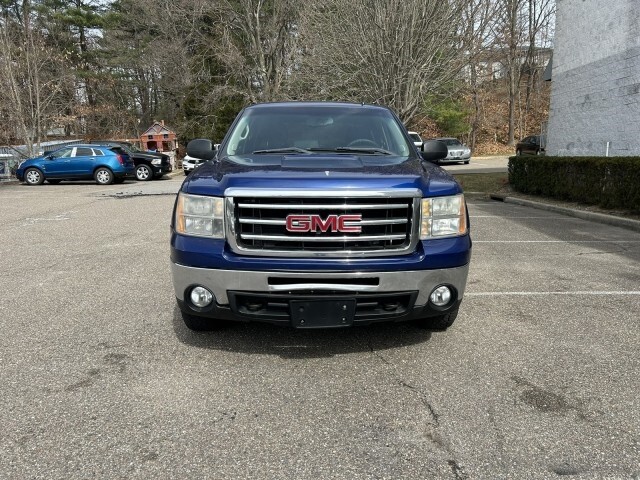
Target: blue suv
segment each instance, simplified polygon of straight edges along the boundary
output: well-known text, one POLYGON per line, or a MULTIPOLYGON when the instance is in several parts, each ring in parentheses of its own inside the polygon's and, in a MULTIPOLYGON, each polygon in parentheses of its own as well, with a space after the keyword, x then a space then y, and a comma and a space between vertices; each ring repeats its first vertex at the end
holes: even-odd
POLYGON ((94 179, 98 184, 107 185, 114 183, 122 183, 125 178, 134 174, 134 162, 123 148, 114 146, 89 144, 68 146, 36 158, 28 159, 20 165, 16 172, 17 179, 24 182, 28 185, 41 185, 45 180, 49 183, 56 184, 63 180, 79 180, 94 179))

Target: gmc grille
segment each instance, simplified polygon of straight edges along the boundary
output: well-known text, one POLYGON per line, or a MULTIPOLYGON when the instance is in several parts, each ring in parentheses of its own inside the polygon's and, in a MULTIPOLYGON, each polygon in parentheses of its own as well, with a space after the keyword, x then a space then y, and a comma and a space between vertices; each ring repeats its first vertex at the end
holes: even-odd
POLYGON ((268 255, 274 252, 289 253, 299 256, 316 255, 343 256, 374 253, 378 255, 396 254, 400 251, 410 251, 414 245, 414 216, 419 205, 416 197, 353 197, 318 194, 314 196, 275 197, 235 196, 227 206, 233 210, 227 219, 234 223, 231 230, 233 237, 232 248, 257 255, 268 255), (361 221, 355 223, 361 227, 361 232, 356 233, 336 231, 332 229, 303 232, 287 231, 286 218, 290 215, 312 215, 325 219, 330 216, 361 215, 361 221))

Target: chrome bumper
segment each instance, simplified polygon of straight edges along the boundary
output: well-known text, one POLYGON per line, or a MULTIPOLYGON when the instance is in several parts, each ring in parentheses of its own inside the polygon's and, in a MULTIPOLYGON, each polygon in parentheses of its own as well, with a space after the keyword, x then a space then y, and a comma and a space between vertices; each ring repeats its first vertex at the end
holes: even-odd
POLYGON ((459 299, 463 298, 468 274, 468 265, 447 269, 391 272, 278 272, 220 270, 191 267, 178 264, 172 262, 171 267, 176 298, 180 301, 184 301, 184 295, 188 288, 197 285, 206 286, 214 295, 218 305, 229 305, 227 291, 269 292, 270 293, 321 290, 352 292, 380 293, 406 291, 419 291, 415 306, 426 305, 430 294, 435 287, 443 284, 452 285, 457 290, 459 299), (366 278, 367 282, 358 281, 366 278))

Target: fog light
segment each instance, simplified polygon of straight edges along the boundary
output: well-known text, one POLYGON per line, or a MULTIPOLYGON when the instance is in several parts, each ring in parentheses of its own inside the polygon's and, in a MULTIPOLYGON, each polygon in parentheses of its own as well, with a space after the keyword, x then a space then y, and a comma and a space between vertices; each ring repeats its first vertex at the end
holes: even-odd
POLYGON ((430 296, 430 301, 435 305, 439 307, 443 307, 449 303, 451 299, 451 291, 448 287, 444 286, 440 286, 433 290, 430 296))
POLYGON ((190 297, 192 304, 199 308, 203 308, 209 306, 212 302, 213 298, 213 294, 207 289, 201 286, 196 286, 198 287, 193 288, 191 292, 190 297))

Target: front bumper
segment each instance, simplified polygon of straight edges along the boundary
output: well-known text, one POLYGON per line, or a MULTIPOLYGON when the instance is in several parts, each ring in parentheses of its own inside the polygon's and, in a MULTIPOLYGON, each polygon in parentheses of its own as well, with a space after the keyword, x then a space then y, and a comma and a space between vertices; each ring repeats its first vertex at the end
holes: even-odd
POLYGON ((454 268, 412 271, 360 272, 289 272, 249 271, 206 269, 186 266, 172 262, 171 267, 176 298, 181 311, 192 315, 220 319, 240 321, 263 321, 282 324, 292 324, 292 314, 289 307, 292 301, 348 299, 353 299, 359 304, 368 306, 355 315, 354 324, 366 324, 378 321, 402 321, 439 315, 458 308, 464 294, 468 272, 468 265, 454 268), (198 285, 206 287, 215 295, 215 301, 210 307, 200 308, 193 306, 188 299, 191 289, 198 285), (429 297, 434 288, 441 285, 451 286, 454 296, 446 307, 436 307, 429 302, 429 297), (255 310, 250 307, 256 304, 265 306, 261 309, 255 310), (398 306, 394 309, 388 309, 389 304, 398 306), (270 305, 280 306, 271 309, 270 305))
POLYGON ((465 154, 457 156, 453 156, 449 155, 445 158, 437 162, 440 163, 457 163, 462 162, 469 161, 471 157, 470 153, 466 154, 465 154))
POLYGON ((152 165, 153 172, 154 176, 157 176, 165 174, 172 172, 173 168, 171 164, 162 164, 160 165, 152 165))

